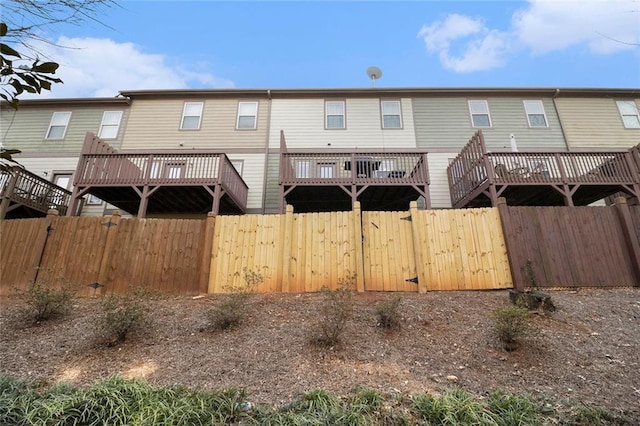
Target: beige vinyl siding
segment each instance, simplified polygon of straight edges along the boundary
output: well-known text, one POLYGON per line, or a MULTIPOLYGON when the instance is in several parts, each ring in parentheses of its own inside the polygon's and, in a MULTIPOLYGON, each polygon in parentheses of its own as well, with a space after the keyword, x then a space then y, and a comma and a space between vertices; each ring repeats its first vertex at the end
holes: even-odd
MULTIPOLYGON (((27 170, 39 176, 48 181, 52 181, 54 172, 68 171, 74 173, 76 169, 78 161, 78 157, 65 157, 45 158, 41 157, 35 158, 25 158, 21 155, 17 159, 27 170)), ((100 205, 90 205, 84 204, 81 214, 83 216, 103 216, 105 207, 116 208, 105 203, 100 205)))
POLYGON ((429 98, 413 98, 413 105, 417 144, 419 148, 434 149, 452 149, 458 152, 478 129, 472 126, 468 105, 468 99, 486 99, 488 103, 492 128, 482 128, 488 150, 510 150, 510 134, 515 135, 519 150, 567 150, 559 121, 551 98, 495 97, 431 97, 429 98), (545 128, 529 128, 523 103, 525 99, 542 99, 549 127, 545 128))
MULTIPOLYGON (((616 98, 564 98, 560 96, 556 101, 570 149, 612 149, 629 148, 640 143, 640 129, 629 129, 625 128, 616 104, 616 98)), ((635 99, 636 105, 640 106, 640 99, 635 99)))
POLYGON ((34 108, 29 107, 21 108, 17 111, 7 108, 2 110, 0 125, 1 139, 6 148, 16 148, 28 153, 36 152, 80 154, 83 143, 87 132, 98 134, 104 111, 123 111, 123 115, 121 120, 118 139, 108 139, 109 144, 116 148, 120 148, 120 141, 126 125, 128 116, 128 108, 122 108, 109 105, 102 107, 70 106, 66 105, 59 107, 34 108), (64 139, 47 140, 45 137, 54 112, 72 112, 64 139))
POLYGON ((432 208, 451 208, 451 200, 448 179, 446 170, 450 160, 456 157, 457 152, 453 152, 449 153, 429 153, 428 156, 429 172, 430 182, 429 189, 432 208))
POLYGON ((264 162, 265 154, 228 154, 230 161, 243 160, 242 177, 248 187, 248 191, 247 208, 253 210, 262 208, 264 169, 264 162))
MULTIPOLYGON (((218 149, 239 148, 264 150, 267 134, 269 111, 269 102, 265 100, 259 100, 257 121, 257 129, 245 130, 236 130, 238 99, 203 99, 204 104, 200 129, 196 130, 180 130, 180 126, 184 102, 200 102, 200 99, 170 99, 148 100, 133 100, 127 127, 122 146, 123 149, 157 150, 168 149, 218 149)), ((242 101, 255 101, 250 98, 242 101)))
POLYGON ((280 130, 284 131, 288 148, 330 149, 335 148, 339 149, 352 148, 364 149, 371 148, 415 148, 413 113, 410 99, 401 99, 402 119, 403 129, 382 129, 381 124, 380 98, 360 98, 346 99, 346 129, 325 129, 325 113, 324 106, 325 98, 318 99, 273 99, 271 129, 269 139, 271 149, 278 149, 280 145, 280 130))

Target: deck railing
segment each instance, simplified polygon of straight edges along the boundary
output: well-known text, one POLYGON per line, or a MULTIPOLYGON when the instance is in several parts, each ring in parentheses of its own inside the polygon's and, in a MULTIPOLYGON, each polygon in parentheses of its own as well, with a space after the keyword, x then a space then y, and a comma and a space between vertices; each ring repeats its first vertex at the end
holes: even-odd
POLYGON ((197 151, 181 152, 181 151, 157 153, 130 151, 122 152, 91 154, 82 154, 76 174, 74 184, 84 186, 142 186, 146 185, 181 186, 211 185, 220 184, 239 202, 246 204, 248 187, 226 155, 218 152, 197 151))
POLYGON ((367 152, 349 152, 345 153, 333 152, 285 152, 281 153, 280 179, 281 183, 287 185, 297 185, 301 184, 310 185, 369 184, 378 185, 423 184, 429 180, 426 152, 382 152, 371 151, 367 152))
POLYGON ((24 169, 16 166, 7 171, 0 172, 0 199, 7 199, 15 203, 21 204, 27 207, 40 212, 45 213, 50 209, 57 209, 61 215, 65 214, 70 202, 71 192, 24 169))
POLYGON ((605 185, 610 184, 630 184, 640 182, 640 175, 632 155, 634 151, 593 152, 487 152, 481 132, 477 132, 447 168, 453 204, 465 197, 486 182, 499 185, 514 184, 520 185, 579 184, 605 185))

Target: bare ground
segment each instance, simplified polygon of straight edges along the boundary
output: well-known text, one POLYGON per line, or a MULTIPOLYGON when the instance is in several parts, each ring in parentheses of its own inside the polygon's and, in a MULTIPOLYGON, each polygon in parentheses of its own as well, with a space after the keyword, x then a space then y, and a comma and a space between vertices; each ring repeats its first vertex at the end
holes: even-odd
POLYGON ((0 314, 0 372, 16 377, 48 384, 65 381, 81 384, 91 383, 111 375, 140 378, 156 384, 205 388, 244 387, 253 402, 279 405, 291 401, 307 390, 321 388, 339 395, 348 394, 358 385, 376 389, 385 394, 410 395, 426 392, 440 392, 455 385, 480 396, 497 390, 528 394, 540 400, 559 401, 566 399, 623 411, 640 422, 640 289, 625 288, 608 290, 550 291, 558 310, 550 315, 532 314, 532 322, 538 330, 517 352, 506 352, 492 335, 492 311, 509 304, 507 291, 471 292, 434 292, 423 295, 402 293, 403 326, 400 331, 387 332, 376 325, 375 304, 395 295, 386 293, 362 293, 355 296, 355 313, 339 347, 323 348, 311 343, 319 318, 322 294, 276 294, 255 296, 248 320, 239 328, 223 332, 208 332, 205 313, 220 296, 164 298, 150 302, 153 321, 148 327, 119 346, 107 347, 99 337, 94 320, 100 313, 98 300, 90 298, 76 300, 69 315, 35 325, 20 318, 18 302, 4 297, 0 314))

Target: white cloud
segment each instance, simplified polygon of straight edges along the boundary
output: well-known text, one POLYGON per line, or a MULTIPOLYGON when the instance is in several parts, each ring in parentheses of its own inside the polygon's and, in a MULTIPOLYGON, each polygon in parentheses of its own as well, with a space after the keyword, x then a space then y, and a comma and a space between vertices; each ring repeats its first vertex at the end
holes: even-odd
POLYGON ((417 37, 422 37, 429 52, 437 53, 444 66, 457 72, 471 72, 491 69, 502 65, 505 54, 509 50, 508 35, 502 32, 488 29, 481 19, 469 17, 457 14, 451 14, 444 20, 422 28, 417 37), (462 53, 457 55, 451 52, 457 47, 461 45, 462 53))
POLYGON ((605 54, 632 49, 640 43, 640 3, 633 0, 596 0, 568 1, 530 0, 528 7, 517 12, 512 19, 513 31, 521 43, 535 54, 540 54, 563 49, 576 45, 586 45, 591 52, 597 54, 605 54))
POLYGON ((482 19, 452 13, 443 20, 422 27, 417 36, 424 40, 428 52, 437 54, 443 66, 457 72, 469 72, 493 69, 505 65, 511 53, 521 49, 534 54, 543 54, 583 45, 592 53, 602 55, 625 50, 640 49, 640 3, 634 0, 529 0, 527 5, 513 14, 508 28, 503 30, 488 28, 482 19))
MULTIPOLYGON (((214 76, 209 69, 187 68, 181 65, 173 65, 177 60, 162 54, 144 53, 140 47, 132 43, 118 43, 110 39, 61 37, 52 45, 37 45, 37 50, 44 56, 61 64, 55 76, 62 79, 64 84, 53 84, 51 92, 43 91, 37 98, 49 97, 64 98, 87 97, 114 97, 122 90, 161 89, 176 89, 198 87, 221 88, 233 87, 233 81, 214 76)), ((33 97, 25 95, 20 98, 33 97)))

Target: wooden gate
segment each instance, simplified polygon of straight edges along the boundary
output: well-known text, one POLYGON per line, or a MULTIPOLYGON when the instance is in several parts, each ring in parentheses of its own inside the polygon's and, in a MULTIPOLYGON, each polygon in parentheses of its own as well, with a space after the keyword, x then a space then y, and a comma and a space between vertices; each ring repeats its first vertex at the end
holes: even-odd
POLYGON ((411 216, 409 212, 398 212, 364 211, 362 215, 365 287, 366 291, 418 291, 418 283, 412 234, 411 216))

